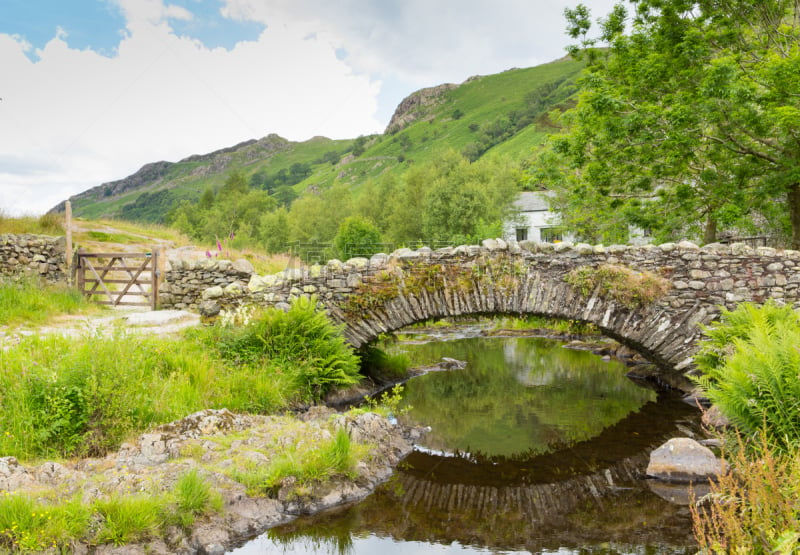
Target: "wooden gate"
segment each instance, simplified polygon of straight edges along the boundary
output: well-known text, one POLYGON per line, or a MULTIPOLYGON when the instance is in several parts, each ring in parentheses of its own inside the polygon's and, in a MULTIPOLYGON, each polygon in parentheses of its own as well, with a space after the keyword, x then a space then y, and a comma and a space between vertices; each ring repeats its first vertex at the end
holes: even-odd
POLYGON ((159 276, 158 251, 154 249, 153 253, 89 253, 81 251, 77 252, 77 285, 80 292, 98 304, 117 306, 123 305, 136 306, 149 306, 155 311, 158 297, 158 280, 159 276), (142 297, 142 300, 131 300, 131 297, 142 297), (93 299, 98 295, 101 299, 93 299))

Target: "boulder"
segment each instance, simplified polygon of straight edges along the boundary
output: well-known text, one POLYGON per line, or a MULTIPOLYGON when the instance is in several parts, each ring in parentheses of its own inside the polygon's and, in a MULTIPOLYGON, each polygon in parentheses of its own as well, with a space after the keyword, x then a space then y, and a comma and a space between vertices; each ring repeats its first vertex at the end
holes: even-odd
POLYGON ((651 453, 646 473, 650 477, 670 482, 684 482, 703 481, 713 479, 728 472, 729 466, 726 462, 716 457, 711 450, 692 439, 686 438, 672 438, 651 453))
POLYGON ((730 421, 720 410, 716 405, 712 405, 708 410, 704 411, 701 420, 705 427, 720 430, 724 430, 730 426, 730 421))

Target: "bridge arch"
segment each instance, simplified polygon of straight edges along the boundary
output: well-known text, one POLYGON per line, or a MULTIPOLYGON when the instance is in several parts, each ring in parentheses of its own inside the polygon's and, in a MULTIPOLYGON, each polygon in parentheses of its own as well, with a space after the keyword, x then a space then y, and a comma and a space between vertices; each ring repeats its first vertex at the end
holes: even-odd
POLYGON ((233 284, 211 295, 203 295, 207 302, 225 308, 244 302, 270 306, 285 306, 293 297, 315 295, 334 320, 344 325, 345 338, 357 348, 386 333, 423 320, 464 315, 529 314, 590 322, 621 343, 640 352, 673 378, 693 369, 692 355, 696 352, 703 325, 711 323, 723 307, 731 309, 744 300, 759 303, 771 298, 796 306, 800 297, 800 251, 779 251, 764 247, 753 249, 743 244, 698 246, 688 242, 644 247, 525 243, 519 244, 489 239, 481 245, 439 249, 400 250, 390 253, 299 269, 290 269, 272 276, 251 275, 248 284, 233 284), (634 284, 633 296, 622 297, 596 279, 599 274, 609 280, 609 272, 625 276, 634 284))

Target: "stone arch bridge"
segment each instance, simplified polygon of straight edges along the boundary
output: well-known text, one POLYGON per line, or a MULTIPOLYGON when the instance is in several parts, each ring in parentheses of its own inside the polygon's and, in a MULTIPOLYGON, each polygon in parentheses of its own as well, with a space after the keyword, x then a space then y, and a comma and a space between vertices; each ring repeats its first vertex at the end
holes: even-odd
POLYGON ((761 303, 771 299, 800 306, 800 252, 761 247, 754 249, 742 244, 698 246, 689 242, 638 247, 574 244, 507 243, 501 240, 487 240, 481 245, 439 249, 399 250, 392 253, 295 269, 268 276, 255 275, 247 265, 210 259, 194 263, 172 261, 160 297, 162 306, 197 309, 210 314, 242 303, 283 307, 295 297, 315 295, 334 319, 344 325, 347 340, 359 348, 384 333, 427 319, 472 314, 530 314, 589 322, 599 327, 603 333, 636 350, 661 368, 665 378, 676 378, 690 370, 703 324, 709 324, 719 315, 721 306, 731 309, 743 301, 761 303), (609 289, 604 285, 615 280, 617 284, 609 289))

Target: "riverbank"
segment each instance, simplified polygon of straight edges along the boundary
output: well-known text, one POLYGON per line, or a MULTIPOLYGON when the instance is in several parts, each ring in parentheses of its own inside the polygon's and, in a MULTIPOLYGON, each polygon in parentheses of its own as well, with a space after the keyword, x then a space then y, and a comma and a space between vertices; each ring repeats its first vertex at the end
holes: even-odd
MULTIPOLYGON (((412 450, 414 441, 420 437, 421 430, 404 428, 375 413, 367 412, 336 413, 328 408, 316 407, 298 416, 264 416, 238 415, 226 410, 204 410, 172 423, 161 426, 103 458, 44 463, 33 466, 20 465, 14 457, 0 458, 0 487, 5 499, 16 496, 38 500, 45 506, 55 506, 77 500, 84 506, 97 506, 97 501, 142 495, 157 496, 169 493, 184 474, 194 470, 210 485, 211 493, 222 501, 218 509, 198 518, 191 526, 170 525, 144 532, 126 545, 96 544, 97 532, 107 524, 101 514, 93 514, 84 533, 49 549, 55 554, 61 545, 78 554, 116 555, 221 554, 275 525, 366 497, 376 486, 389 478, 395 465, 412 450), (313 449, 333 440, 339 430, 347 431, 355 457, 349 469, 316 479, 288 475, 266 489, 268 478, 264 473, 278 458, 295 455, 305 462, 313 449)), ((0 538, 0 546, 9 544, 10 537, 0 538)))

